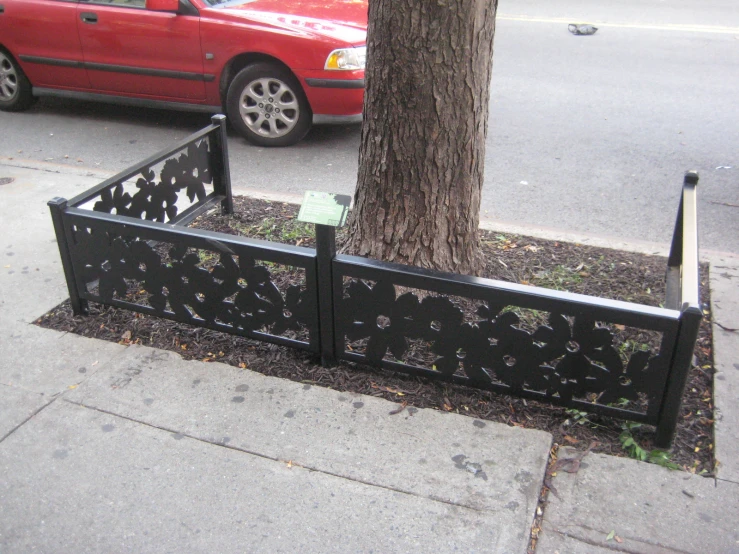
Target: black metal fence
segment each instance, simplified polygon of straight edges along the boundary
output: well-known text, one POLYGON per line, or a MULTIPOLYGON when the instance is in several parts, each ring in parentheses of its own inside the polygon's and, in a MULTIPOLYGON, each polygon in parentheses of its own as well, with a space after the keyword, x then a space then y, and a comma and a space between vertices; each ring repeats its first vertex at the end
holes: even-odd
POLYGON ((334 227, 316 227, 316 250, 187 228, 188 222, 219 205, 224 213, 233 212, 224 117, 215 115, 210 126, 69 201, 57 198, 49 202, 74 313, 86 313, 88 300, 314 352, 329 366, 337 360, 352 361, 655 425, 657 446, 667 447, 671 444, 700 322, 696 210, 697 173, 686 174, 667 272, 667 297, 664 308, 660 308, 400 265, 336 254, 334 227), (628 348, 614 339, 617 332, 651 340, 633 341, 628 348), (276 279, 275 275, 288 271, 290 279, 276 279))

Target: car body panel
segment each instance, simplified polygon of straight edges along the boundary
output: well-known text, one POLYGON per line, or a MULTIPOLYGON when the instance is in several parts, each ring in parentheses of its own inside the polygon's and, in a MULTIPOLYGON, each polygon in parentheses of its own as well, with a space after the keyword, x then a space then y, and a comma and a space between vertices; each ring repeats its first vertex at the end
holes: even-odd
POLYGON ((114 2, 61 0, 5 0, 0 41, 18 61, 39 94, 52 94, 58 90, 61 96, 105 99, 164 103, 168 107, 183 103, 183 109, 224 106, 228 83, 248 61, 272 61, 290 69, 302 86, 316 120, 336 122, 345 116, 354 122, 362 111, 364 71, 326 71, 323 66, 334 49, 364 46, 366 38, 367 0, 233 0, 212 6, 203 0, 182 0, 192 8, 177 14, 114 2))
POLYGON ((199 36, 200 21, 198 17, 154 11, 133 7, 79 3, 79 12, 95 14, 97 22, 87 24, 81 17, 77 18, 79 35, 90 82, 92 89, 107 92, 135 93, 161 97, 185 99, 189 101, 205 99, 204 75, 199 36))
POLYGON ((5 10, 2 16, 4 26, 0 40, 19 62, 30 81, 39 86, 57 86, 73 88, 86 88, 90 86, 86 71, 82 66, 83 56, 76 25, 78 3, 55 0, 11 0, 3 2, 5 10))

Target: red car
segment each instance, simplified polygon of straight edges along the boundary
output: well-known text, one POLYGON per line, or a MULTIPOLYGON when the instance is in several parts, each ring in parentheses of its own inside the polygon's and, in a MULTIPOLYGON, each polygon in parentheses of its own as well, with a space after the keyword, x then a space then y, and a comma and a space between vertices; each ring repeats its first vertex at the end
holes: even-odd
POLYGON ((37 96, 56 96, 164 108, 227 113, 230 123, 252 143, 267 146, 286 146, 301 141, 313 123, 344 123, 361 121, 366 46, 367 0, 0 0, 0 110, 17 111, 29 108, 37 96))

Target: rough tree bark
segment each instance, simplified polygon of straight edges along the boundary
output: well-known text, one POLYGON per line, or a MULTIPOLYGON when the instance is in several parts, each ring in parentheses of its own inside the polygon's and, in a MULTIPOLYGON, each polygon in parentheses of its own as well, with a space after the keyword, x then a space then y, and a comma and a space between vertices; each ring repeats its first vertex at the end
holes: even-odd
POLYGON ((364 113, 355 204, 347 250, 358 255, 466 274, 478 273, 479 253, 478 225, 483 172, 497 0, 369 0, 368 52, 364 113))

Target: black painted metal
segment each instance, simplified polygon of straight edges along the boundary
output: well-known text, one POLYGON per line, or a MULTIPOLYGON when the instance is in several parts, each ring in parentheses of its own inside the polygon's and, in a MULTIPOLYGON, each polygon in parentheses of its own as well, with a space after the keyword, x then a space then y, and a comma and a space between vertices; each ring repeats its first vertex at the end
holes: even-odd
POLYGON ((218 127, 218 131, 211 135, 213 146, 210 151, 211 158, 210 160, 214 189, 215 193, 223 196, 223 200, 221 204, 223 214, 233 214, 233 204, 230 175, 226 122, 227 118, 222 114, 212 116, 211 120, 213 125, 218 127))
POLYGON ((321 343, 321 357, 322 365, 327 366, 335 365, 336 359, 335 345, 336 341, 334 332, 335 326, 334 316, 335 312, 332 295, 333 288, 332 281, 332 263, 336 255, 335 230, 334 226, 316 225, 316 241, 318 284, 318 292, 320 327, 321 343))
POLYGON ((49 203, 74 311, 83 314, 89 300, 318 353, 325 366, 342 359, 562 405, 590 412, 657 425, 656 444, 666 448, 672 440, 702 314, 699 303, 695 172, 686 174, 668 267, 667 309, 435 271, 336 254, 334 227, 316 226, 316 250, 230 236, 183 226, 220 203, 223 213, 233 213, 224 116, 215 116, 210 126, 69 201, 57 198, 49 203), (659 349, 622 356, 614 346, 613 324, 661 334, 659 349), (267 267, 261 261, 301 268, 305 276, 305 285, 278 290, 267 267), (136 175, 139 192, 129 196, 122 185, 136 175), (525 310, 537 310, 536 328, 521 319, 525 310), (178 192, 185 191, 192 204, 180 212, 178 192), (164 161, 158 183, 152 168, 164 161), (93 211, 79 208, 96 199, 93 211), (208 195, 204 184, 212 182, 213 192, 208 195))
POLYGON ((703 316, 701 307, 689 306, 681 314, 681 322, 673 358, 671 362, 670 376, 665 389, 661 412, 658 419, 655 441, 655 445, 660 448, 669 448, 674 437, 683 394, 689 371, 692 365, 693 355, 701 321, 703 316))
POLYGON ((656 424, 669 369, 669 362, 677 335, 679 311, 654 309, 645 310, 643 306, 502 283, 497 281, 437 273, 431 277, 415 268, 338 255, 334 268, 334 301, 336 305, 336 334, 340 344, 336 357, 358 361, 357 351, 348 351, 347 343, 366 339, 362 361, 375 366, 423 374, 488 389, 546 400, 591 411, 597 404, 599 413, 628 414, 630 418, 656 424), (625 365, 613 344, 613 334, 603 323, 633 325, 640 321, 639 328, 662 331, 663 337, 660 352, 635 352, 625 365), (524 329, 515 308, 525 308, 548 312, 547 323, 530 332, 524 329), (431 359, 402 363, 413 340, 429 344, 431 359), (638 401, 642 395, 648 399, 647 411, 617 410, 612 405, 623 399, 638 401), (446 294, 479 301, 466 312, 446 294), (412 292, 397 295, 396 286, 424 290, 423 298, 412 292), (371 287, 365 280, 376 282, 371 287))
POLYGON ((656 432, 655 443, 658 447, 667 448, 672 443, 679 415, 681 400, 693 358, 693 353, 703 315, 700 303, 697 215, 697 194, 696 189, 699 179, 698 172, 690 171, 685 174, 681 199, 668 262, 666 304, 681 309, 680 326, 676 347, 671 362, 671 374, 664 396, 663 406, 656 432))
POLYGON ((342 359, 545 401, 596 413, 657 425, 656 445, 667 448, 673 439, 683 393, 702 316, 699 304, 696 201, 695 188, 699 176, 691 171, 686 176, 668 268, 668 304, 672 309, 663 309, 459 275, 443 273, 338 254, 333 265, 336 357, 342 359), (614 337, 607 325, 621 325, 662 333, 658 351, 637 351, 623 361, 613 345, 614 337), (516 311, 520 308, 547 313, 547 323, 527 331, 516 311), (407 360, 412 342, 426 346, 426 356, 407 360), (634 409, 616 407, 625 398, 634 409), (420 290, 420 295, 403 288, 420 290))
POLYGON ((74 315, 81 315, 89 313, 87 300, 81 299, 77 289, 77 280, 74 273, 72 254, 69 247, 70 241, 67 230, 69 227, 65 221, 66 217, 67 201, 59 196, 49 201, 47 205, 49 206, 63 268, 70 296, 70 301, 74 315))
POLYGON ((384 280, 388 274, 392 275, 393 284, 404 287, 428 290, 443 294, 483 300, 489 296, 489 291, 493 290, 500 304, 573 315, 589 315, 598 320, 612 320, 616 323, 659 331, 664 331, 674 328, 679 315, 678 311, 536 287, 470 276, 439 272, 427 269, 352 256, 337 254, 334 265, 334 284, 341 275, 372 281, 384 280))
MULTIPOLYGON (((178 153, 198 143, 220 128, 213 125, 210 125, 182 140, 172 146, 157 153, 143 161, 126 169, 85 192, 69 200, 68 205, 72 207, 78 207, 102 195, 105 191, 109 191, 124 182, 141 174, 148 181, 148 177, 154 177, 151 173, 151 168, 162 161, 168 160, 178 153)), ((199 161, 202 161, 203 154, 208 154, 201 149, 199 161)), ((114 198, 114 189, 110 195, 114 198)), ((197 187, 197 183, 192 185, 197 187)))
POLYGON ((186 323, 312 351, 319 353, 318 308, 316 298, 317 283, 314 252, 307 249, 248 239, 108 214, 70 208, 66 215, 72 238, 70 249, 79 298, 121 307, 186 323), (302 268, 305 274, 305 286, 290 285, 283 292, 272 282, 270 271, 257 261, 277 263, 302 268), (308 340, 293 339, 285 332, 307 330, 308 340), (211 269, 202 268, 203 260, 211 260, 211 269))

